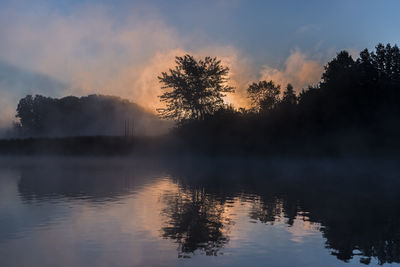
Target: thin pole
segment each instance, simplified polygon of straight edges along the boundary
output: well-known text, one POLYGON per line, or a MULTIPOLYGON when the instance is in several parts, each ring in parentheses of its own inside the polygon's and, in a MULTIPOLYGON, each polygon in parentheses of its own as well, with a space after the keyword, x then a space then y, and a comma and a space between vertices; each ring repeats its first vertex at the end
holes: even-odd
POLYGON ((131 135, 130 134, 129 120, 127 120, 127 136, 131 135))

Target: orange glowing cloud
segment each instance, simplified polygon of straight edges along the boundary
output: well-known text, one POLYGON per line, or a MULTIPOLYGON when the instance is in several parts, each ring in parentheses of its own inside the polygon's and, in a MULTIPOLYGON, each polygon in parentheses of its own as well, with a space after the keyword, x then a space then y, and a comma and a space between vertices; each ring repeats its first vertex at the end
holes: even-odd
MULTIPOLYGON (((172 27, 168 25, 154 12, 148 10, 143 14, 142 10, 133 11, 130 17, 121 22, 115 16, 111 16, 108 9, 102 5, 82 5, 76 12, 67 15, 48 10, 40 14, 27 12, 22 18, 15 10, 0 11, 0 16, 8 21, 8 25, 0 25, 0 36, 4 36, 0 45, 0 59, 15 66, 46 75, 66 85, 62 91, 40 90, 40 93, 52 96, 99 94, 117 95, 137 103, 154 112, 161 105, 158 97, 161 93, 160 84, 157 78, 162 71, 166 71, 175 66, 175 57, 189 53, 198 58, 208 56, 220 58, 224 66, 230 67, 230 84, 235 87, 235 93, 227 96, 225 100, 236 107, 247 107, 249 102, 245 91, 251 82, 261 79, 271 79, 283 85, 290 81, 298 89, 308 84, 317 82, 323 69, 319 62, 310 59, 298 50, 292 53, 286 62, 285 68, 281 70, 265 66, 261 73, 255 70, 251 61, 232 46, 199 43, 197 37, 188 35, 182 36, 172 27)), ((28 93, 33 94, 38 92, 29 85, 22 85, 26 89, 17 95, 0 93, 3 100, 15 106, 17 99, 28 93)), ((4 117, 0 119, 0 123, 13 120, 13 107, 4 117)))
POLYGON ((323 70, 323 66, 319 60, 315 60, 311 59, 305 54, 299 50, 295 50, 287 59, 283 69, 279 69, 271 67, 266 65, 261 72, 261 80, 272 80, 276 83, 280 84, 284 88, 288 83, 292 84, 297 92, 301 91, 301 89, 306 87, 309 85, 314 85, 320 81, 323 70))
MULTIPOLYGON (((161 93, 160 85, 157 77, 161 72, 173 67, 175 63, 175 56, 181 56, 187 53, 193 54, 197 57, 214 56, 222 59, 224 65, 230 66, 231 72, 231 82, 236 88, 237 94, 228 97, 229 102, 242 105, 243 85, 249 82, 244 72, 247 63, 233 47, 210 45, 206 47, 191 43, 191 36, 182 37, 171 27, 167 25, 154 13, 146 13, 146 16, 134 14, 122 24, 118 24, 115 18, 109 15, 105 7, 89 5, 68 16, 55 13, 50 13, 43 17, 39 17, 34 14, 29 14, 22 19, 12 16, 8 18, 14 25, 11 31, 0 26, 0 34, 7 37, 0 45, 0 58, 17 66, 21 66, 52 77, 67 84, 67 89, 63 91, 61 95, 85 95, 93 93, 116 95, 129 99, 153 111, 160 106, 158 97, 161 93)), ((54 95, 50 90, 48 95, 54 95)))

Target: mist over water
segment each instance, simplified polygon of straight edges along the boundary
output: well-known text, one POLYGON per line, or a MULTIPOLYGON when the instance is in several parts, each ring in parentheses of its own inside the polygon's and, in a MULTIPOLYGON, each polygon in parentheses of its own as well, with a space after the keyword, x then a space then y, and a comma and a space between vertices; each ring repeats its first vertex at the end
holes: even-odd
POLYGON ((2 266, 31 266, 32 262, 41 266, 167 266, 176 265, 205 266, 222 266, 263 265, 267 262, 273 266, 350 266, 400 263, 400 244, 398 224, 400 220, 398 166, 394 160, 353 159, 330 160, 320 159, 280 159, 194 158, 160 160, 133 158, 8 158, 0 161, 0 262, 2 266))
POLYGON ((400 1, 390 0, 377 4, 373 0, 343 1, 150 0, 111 1, 107 0, 0 0, 0 267, 63 266, 275 266, 279 267, 350 266, 400 266, 400 58, 398 16, 400 1))

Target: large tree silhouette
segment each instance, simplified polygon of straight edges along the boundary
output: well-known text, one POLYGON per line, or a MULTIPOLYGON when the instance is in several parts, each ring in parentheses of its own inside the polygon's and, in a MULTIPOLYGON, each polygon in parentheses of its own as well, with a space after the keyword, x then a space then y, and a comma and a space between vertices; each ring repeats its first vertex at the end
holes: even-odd
POLYGON ((223 93, 233 92, 233 87, 226 85, 229 68, 222 66, 220 61, 215 58, 207 57, 198 61, 192 55, 186 55, 182 57, 176 57, 176 67, 168 72, 163 72, 159 79, 163 85, 162 88, 168 90, 160 96, 160 100, 166 104, 166 108, 159 108, 158 111, 162 118, 173 119, 180 121, 187 119, 203 120, 206 115, 212 114, 224 105, 223 98, 226 95, 223 93))

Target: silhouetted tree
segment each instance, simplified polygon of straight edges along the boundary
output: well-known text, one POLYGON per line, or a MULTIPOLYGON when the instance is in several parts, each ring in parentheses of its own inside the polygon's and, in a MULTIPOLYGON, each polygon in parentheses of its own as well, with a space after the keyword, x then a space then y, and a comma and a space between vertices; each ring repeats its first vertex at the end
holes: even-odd
POLYGON ((53 99, 39 95, 33 96, 29 95, 22 99, 21 99, 17 107, 17 112, 16 117, 20 118, 20 122, 22 127, 22 131, 26 134, 31 136, 34 135, 39 135, 49 129, 55 110, 55 99, 53 99))
POLYGON ((175 69, 170 69, 169 73, 163 72, 159 79, 164 86, 161 87, 164 89, 172 89, 165 92, 160 96, 160 100, 166 104, 166 108, 159 108, 158 111, 162 118, 173 119, 180 121, 187 119, 203 120, 207 114, 212 114, 223 106, 223 101, 224 93, 233 92, 233 87, 227 85, 228 80, 227 76, 229 68, 222 66, 220 61, 215 58, 205 57, 204 60, 196 60, 192 55, 186 55, 182 57, 176 57, 176 65, 175 69))
POLYGON ((36 125, 34 113, 34 108, 33 99, 32 95, 27 95, 27 96, 19 101, 17 108, 17 112, 16 117, 21 119, 20 120, 20 124, 15 125, 16 128, 20 128, 22 132, 22 126, 23 124, 27 132, 28 131, 34 131, 35 128, 36 130, 36 125))
MULTIPOLYGON (((342 51, 326 64, 324 72, 319 83, 304 90, 297 97, 292 86, 288 84, 280 99, 280 86, 272 81, 260 81, 249 85, 247 92, 252 104, 252 109, 248 110, 241 109, 237 110, 224 104, 223 97, 227 92, 233 92, 233 88, 227 85, 229 69, 221 65, 219 59, 207 57, 198 61, 190 55, 176 58, 176 67, 158 77, 165 90, 160 97, 161 102, 165 103, 165 107, 158 110, 162 118, 174 119, 181 123, 173 132, 189 141, 184 143, 210 153, 237 151, 248 153, 293 151, 301 153, 305 151, 337 153, 342 149, 353 151, 360 149, 364 152, 374 153, 383 149, 400 150, 400 104, 400 51, 397 46, 378 44, 374 51, 363 50, 355 60, 347 51, 342 51)), ((27 135, 36 136, 51 132, 74 133, 74 129, 108 129, 118 121, 115 114, 130 114, 129 104, 123 103, 116 105, 114 100, 99 97, 51 99, 40 96, 27 96, 18 104, 17 115, 21 124, 19 130, 27 135)), ((92 135, 94 131, 83 130, 79 134, 92 135)))
POLYGON ((165 129, 167 125, 159 120, 156 116, 146 111, 138 105, 117 97, 97 95, 91 95, 84 97, 79 97, 70 96, 58 99, 38 95, 34 96, 28 95, 20 100, 18 104, 16 117, 20 119, 15 128, 24 136, 60 136, 105 135, 122 135, 124 128, 124 121, 135 119, 135 134, 140 133, 151 132, 155 133, 159 130, 165 129))
POLYGON ((279 101, 280 89, 280 85, 275 85, 274 81, 259 81, 261 82, 251 84, 247 90, 250 100, 251 98, 252 105, 254 109, 261 112, 271 110, 276 107, 279 101))
POLYGON ((294 91, 293 86, 289 83, 287 86, 285 91, 283 92, 282 103, 289 105, 293 105, 297 104, 297 97, 294 91))
POLYGON ((338 53, 338 55, 325 66, 325 71, 322 75, 322 80, 323 80, 322 84, 333 83, 338 83, 343 82, 343 75, 346 75, 351 69, 354 65, 355 63, 353 59, 350 54, 346 51, 342 51, 338 53))
POLYGON ((326 64, 324 72, 319 83, 304 90, 297 97, 292 86, 288 84, 280 100, 280 86, 271 81, 261 81, 250 85, 247 91, 253 107, 249 110, 235 110, 222 106, 216 111, 208 113, 202 120, 193 121, 189 124, 180 125, 179 130, 181 134, 189 140, 188 144, 209 152, 246 151, 246 153, 284 152, 289 151, 302 153, 305 151, 330 153, 335 154, 343 149, 347 151, 371 151, 390 148, 393 152, 400 147, 400 143, 397 137, 400 133, 400 106, 397 101, 400 97, 400 53, 397 46, 379 44, 374 51, 363 50, 355 61, 347 51, 341 51, 330 61, 326 64))

